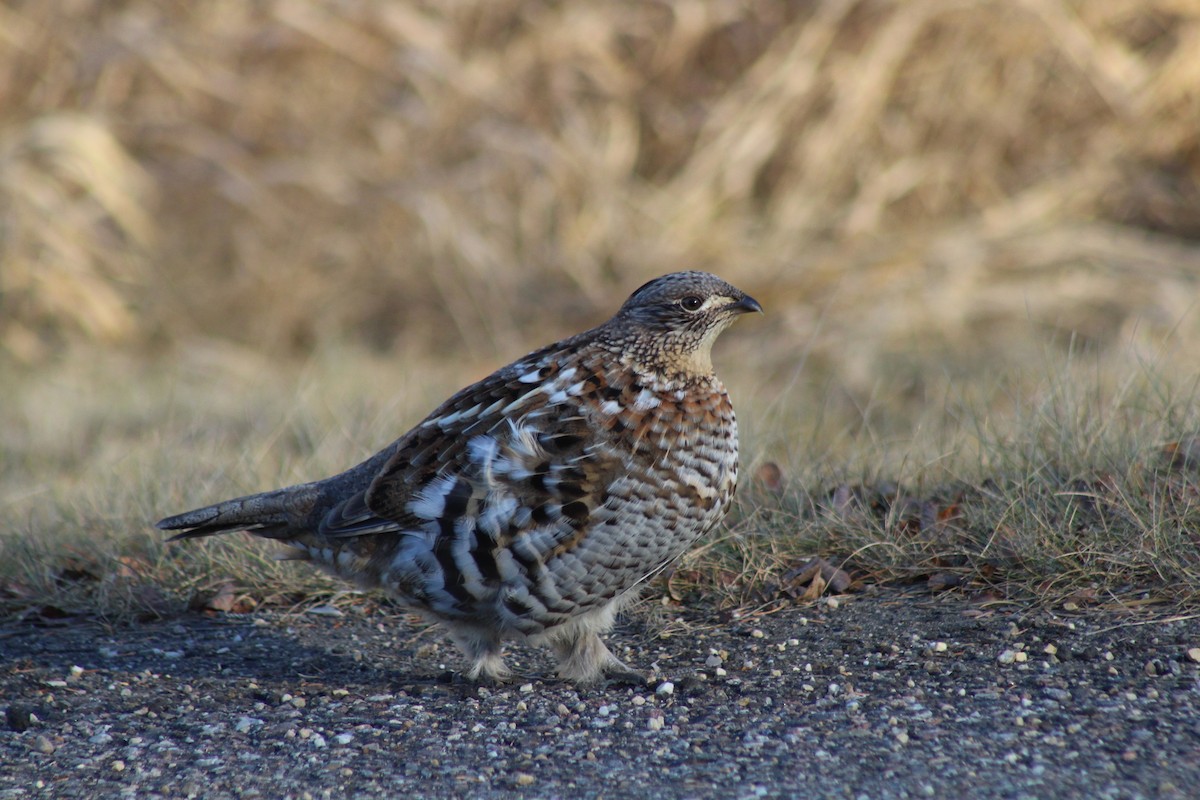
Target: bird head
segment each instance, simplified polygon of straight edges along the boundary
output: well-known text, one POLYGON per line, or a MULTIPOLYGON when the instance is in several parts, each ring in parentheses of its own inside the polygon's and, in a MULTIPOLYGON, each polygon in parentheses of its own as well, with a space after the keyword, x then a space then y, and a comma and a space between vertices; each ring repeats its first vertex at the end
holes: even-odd
POLYGON ((685 377, 703 376, 712 374, 711 348, 717 337, 742 314, 762 311, 762 307, 755 299, 716 276, 702 271, 668 273, 645 284, 634 292, 617 313, 605 326, 612 335, 620 337, 622 345, 638 365, 650 371, 663 371, 685 377))

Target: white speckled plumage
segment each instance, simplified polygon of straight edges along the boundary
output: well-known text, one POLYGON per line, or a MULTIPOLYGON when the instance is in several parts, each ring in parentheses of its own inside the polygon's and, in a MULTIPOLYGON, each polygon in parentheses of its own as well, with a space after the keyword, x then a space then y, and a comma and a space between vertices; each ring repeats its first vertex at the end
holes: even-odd
POLYGON ((715 276, 700 271, 666 275, 643 286, 604 325, 534 352, 454 395, 406 435, 366 462, 325 480, 229 501, 162 520, 158 525, 186 538, 242 529, 286 542, 297 555, 364 587, 382 589, 443 624, 470 661, 468 676, 502 680, 506 673, 500 648, 504 639, 518 636, 550 645, 558 655, 560 676, 583 683, 626 669, 599 640, 622 603, 634 597, 638 586, 682 553, 726 514, 738 479, 737 424, 726 391, 712 370, 710 349, 717 336, 741 313, 761 310, 757 302, 715 276))

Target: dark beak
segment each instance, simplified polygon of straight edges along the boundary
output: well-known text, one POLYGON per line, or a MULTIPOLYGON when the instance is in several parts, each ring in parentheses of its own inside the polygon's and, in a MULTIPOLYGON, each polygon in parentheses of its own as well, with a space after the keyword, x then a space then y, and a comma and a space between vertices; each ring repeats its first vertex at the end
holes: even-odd
POLYGON ((729 306, 729 309, 737 313, 752 313, 750 312, 764 313, 761 304, 756 300, 748 295, 743 295, 741 299, 729 306))

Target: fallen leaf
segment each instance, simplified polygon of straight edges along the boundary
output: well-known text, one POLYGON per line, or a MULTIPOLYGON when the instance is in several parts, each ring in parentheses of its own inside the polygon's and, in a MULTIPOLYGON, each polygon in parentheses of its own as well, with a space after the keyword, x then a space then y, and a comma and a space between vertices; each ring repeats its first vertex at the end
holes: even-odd
POLYGON ((815 599, 827 586, 835 592, 840 593, 844 592, 852 585, 853 580, 847 572, 830 564, 825 558, 815 557, 787 571, 781 579, 785 592, 793 597, 800 596, 806 599, 815 599), (811 587, 820 579, 820 590, 815 590, 811 587), (800 586, 809 587, 803 592, 798 591, 800 586), (816 591, 815 597, 808 596, 816 591))
POLYGON ((849 485, 843 484, 836 488, 830 498, 830 510, 834 516, 844 520, 850 517, 855 500, 853 491, 849 485))
POLYGON ((755 478, 767 490, 777 494, 782 493, 784 488, 784 478, 783 471, 776 462, 768 461, 760 465, 755 472, 755 478))
POLYGON ((802 594, 802 599, 809 602, 814 601, 822 595, 826 587, 826 582, 818 570, 812 577, 807 590, 802 594))
POLYGON ((801 565, 788 570, 782 577, 782 582, 786 585, 798 586, 807 584, 812 581, 813 576, 820 573, 820 561, 823 559, 813 558, 801 565))
POLYGON ((1099 594, 1095 588, 1089 587, 1074 591, 1064 599, 1064 608, 1067 603, 1072 603, 1077 606, 1092 605, 1099 602, 1099 594))
POLYGON ((245 593, 239 594, 233 582, 224 582, 218 586, 215 591, 196 593, 189 602, 189 608, 194 611, 207 612, 238 613, 248 613, 257 607, 257 601, 245 593))
POLYGON ((960 586, 962 583, 962 577, 958 574, 942 572, 931 574, 927 580, 927 586, 931 592, 939 592, 960 586))
POLYGON ((1162 446, 1161 451, 1170 466, 1176 469, 1200 469, 1200 434, 1194 434, 1182 438, 1178 441, 1169 443, 1162 446))
POLYGON ((129 556, 123 556, 118 559, 118 564, 116 568, 116 577, 121 578, 128 579, 140 577, 150 571, 150 565, 144 560, 129 556))

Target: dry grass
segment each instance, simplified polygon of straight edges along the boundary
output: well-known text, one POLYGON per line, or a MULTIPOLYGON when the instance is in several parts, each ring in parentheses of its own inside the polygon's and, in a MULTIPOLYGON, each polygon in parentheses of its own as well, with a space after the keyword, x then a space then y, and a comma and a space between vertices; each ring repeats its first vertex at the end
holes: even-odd
POLYGON ((945 569, 977 581, 994 574, 1049 596, 1087 586, 1144 585, 1178 597, 1196 594, 1188 472, 1157 473, 1146 455, 1197 430, 1192 383, 1200 357, 1200 283, 1199 7, 1187 0, 1046 2, 861 0, 572 3, 490 0, 422 4, 324 0, 186 2, 19 1, 0 6, 0 502, 10 517, 2 579, 42 597, 64 591, 63 566, 76 554, 115 599, 134 586, 181 586, 230 573, 264 597, 283 575, 240 548, 162 549, 141 525, 181 505, 334 471, 396 435, 445 393, 534 345, 601 319, 634 285, 672 268, 708 267, 760 297, 770 314, 722 343, 730 385, 739 386, 751 461, 778 460, 792 481, 783 496, 758 493, 705 568, 738 575, 736 595, 805 553, 850 558, 861 572, 894 577, 945 569), (922 502, 963 483, 978 493, 941 540, 888 500, 883 513, 823 499, 828 492, 870 493, 891 480, 922 502), (1080 513, 1080 495, 1105 495, 1080 513))
MULTIPOLYGON (((1056 358, 1042 363, 1048 374, 975 379, 965 396, 952 382, 944 386, 941 405, 924 404, 918 414, 904 414, 902 404, 883 400, 855 426, 812 431, 810 437, 773 450, 781 456, 782 482, 760 465, 742 493, 741 519, 682 566, 700 589, 714 584, 728 588, 727 600, 739 604, 796 598, 810 587, 789 585, 788 571, 820 555, 862 581, 926 582, 932 592, 952 587, 984 599, 1009 597, 1079 605, 1101 602, 1197 602, 1200 590, 1200 380, 1180 381, 1147 364, 1081 363, 1056 358)), ((804 424, 779 425, 768 412, 756 427, 800 431, 804 424)))
MULTIPOLYGON (((941 384, 937 400, 880 394, 869 408, 853 408, 803 382, 783 391, 754 383, 756 364, 737 355, 753 338, 732 335, 718 356, 744 420, 746 476, 731 523, 681 562, 667 588, 678 599, 695 592, 743 607, 803 598, 810 585, 792 585, 788 571, 816 555, 847 569, 857 581, 946 581, 966 592, 1078 603, 1135 596, 1194 604, 1200 595, 1200 458, 1198 386, 1171 382, 1150 365, 1068 362, 1049 350, 1036 374, 941 384), (780 464, 784 478, 777 486, 759 479, 768 460, 780 464)), ((238 535, 169 546, 150 523, 167 513, 240 494, 325 476, 356 462, 408 428, 456 385, 463 368, 411 357, 400 362, 346 349, 319 353, 300 369, 272 366, 259 356, 231 349, 184 350, 170 367, 112 356, 67 363, 25 379, 0 412, 0 462, 4 467, 0 505, 10 522, 0 540, 0 606, 17 613, 95 611, 116 617, 170 613, 197 596, 228 582, 258 603, 326 602, 343 588, 301 565, 274 563, 271 544, 238 535)))
POLYGON ((1003 359, 1016 337, 1076 334, 1098 343, 1196 333, 1195 315, 1175 331, 1194 294, 1200 258, 1192 242, 1200 209, 1195 87, 1200 83, 1200 8, 1182 0, 1057 2, 833 0, 826 2, 553 3, 495 0, 421 4, 291 0, 257 3, 10 2, 0 14, 0 202, 4 349, 27 362, 81 338, 159 344, 199 334, 233 339, 273 353, 303 353, 333 337, 386 348, 400 341, 481 358, 509 352, 568 313, 595 318, 617 292, 674 267, 706 266, 775 299, 772 336, 812 352, 812 365, 863 389, 897 352, 946 347, 959 356, 1003 359))

